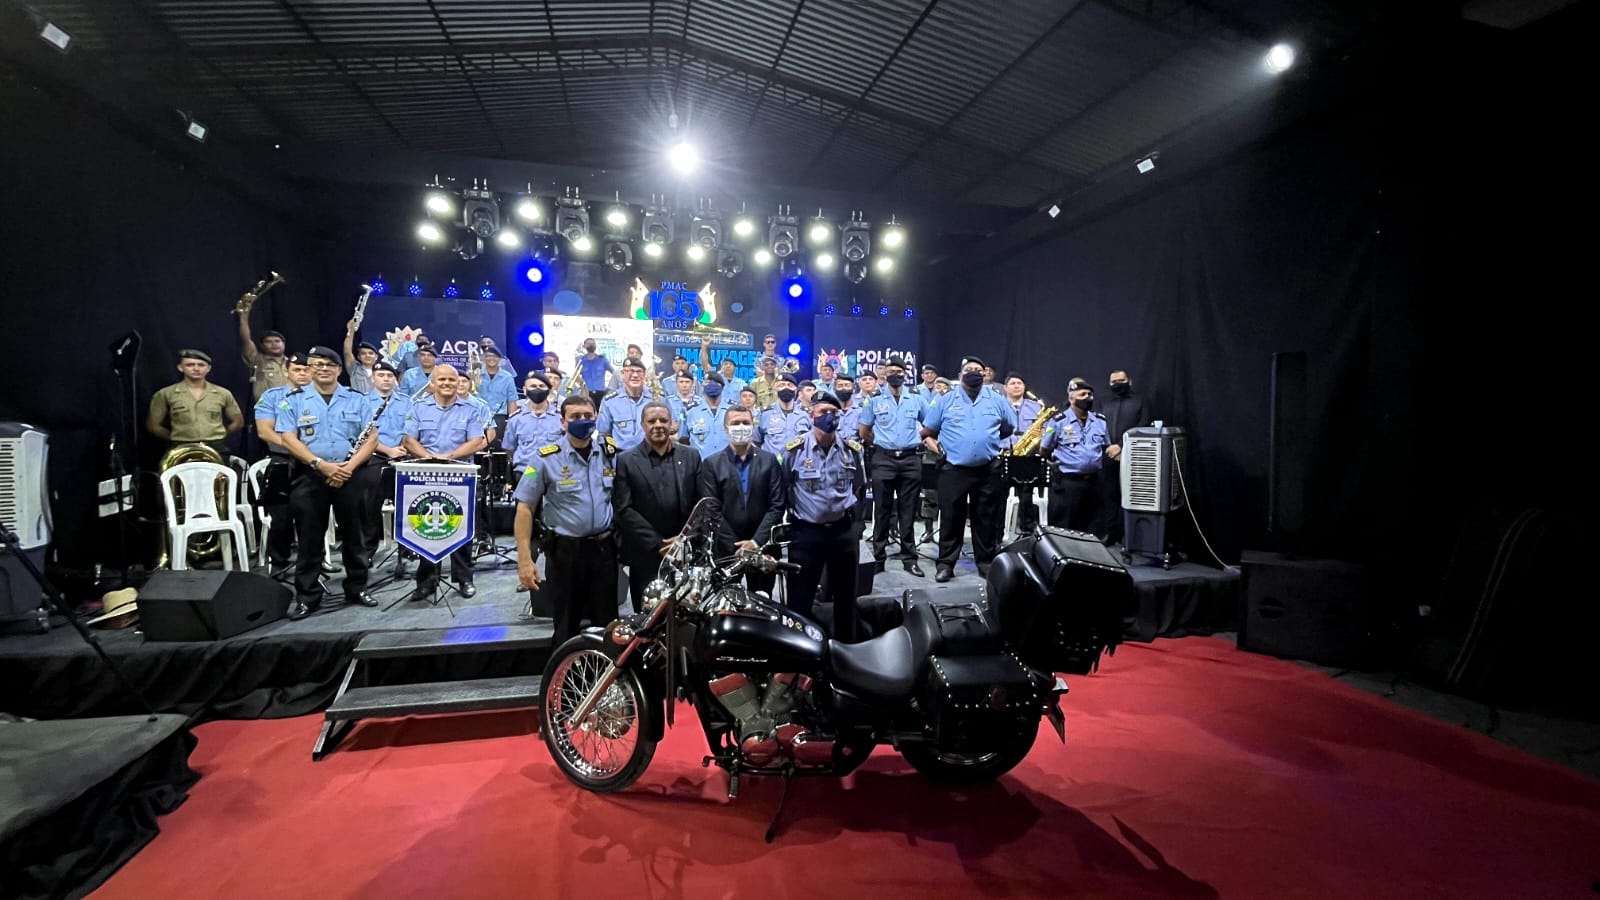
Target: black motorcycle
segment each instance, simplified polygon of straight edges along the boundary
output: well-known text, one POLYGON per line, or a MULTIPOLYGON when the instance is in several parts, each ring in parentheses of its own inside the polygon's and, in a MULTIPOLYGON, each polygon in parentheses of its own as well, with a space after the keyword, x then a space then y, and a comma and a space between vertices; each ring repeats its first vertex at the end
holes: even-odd
POLYGON ((798 570, 764 552, 742 551, 720 562, 713 558, 716 503, 706 498, 697 505, 646 593, 643 612, 584 632, 555 649, 543 676, 543 737, 560 770, 577 785, 602 794, 627 788, 645 771, 681 697, 694 705, 712 753, 705 759, 730 772, 729 797, 737 797, 740 775, 780 775, 805 775, 846 775, 862 764, 876 745, 890 744, 923 774, 940 781, 970 783, 992 780, 1016 766, 1032 748, 1042 716, 1065 742, 1065 725, 1058 701, 1068 687, 1055 673, 1088 674, 1118 642, 1133 593, 1125 568, 1091 535, 1041 528, 1005 549, 992 563, 985 584, 973 588, 906 591, 902 623, 860 644, 828 640, 819 624, 741 585, 745 573, 798 570))

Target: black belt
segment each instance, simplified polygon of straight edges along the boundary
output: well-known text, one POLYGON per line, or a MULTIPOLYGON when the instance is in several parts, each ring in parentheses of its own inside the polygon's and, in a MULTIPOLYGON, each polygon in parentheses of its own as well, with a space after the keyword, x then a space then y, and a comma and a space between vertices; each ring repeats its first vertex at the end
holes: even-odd
POLYGON ((1065 473, 1058 470, 1056 474, 1062 478, 1073 480, 1080 480, 1084 481, 1094 479, 1097 473, 1065 473))
POLYGON ((853 524, 853 519, 847 510, 841 518, 825 523, 817 523, 800 520, 795 521, 793 524, 797 526, 807 526, 822 529, 834 529, 844 526, 853 524))
POLYGON ((883 453, 887 454, 897 459, 921 452, 919 447, 911 447, 898 449, 875 445, 877 451, 883 453))
POLYGON ((559 541, 567 541, 588 543, 595 542, 603 542, 610 541, 613 536, 613 531, 609 529, 599 534, 591 536, 578 537, 563 535, 553 531, 548 533, 549 538, 559 541))

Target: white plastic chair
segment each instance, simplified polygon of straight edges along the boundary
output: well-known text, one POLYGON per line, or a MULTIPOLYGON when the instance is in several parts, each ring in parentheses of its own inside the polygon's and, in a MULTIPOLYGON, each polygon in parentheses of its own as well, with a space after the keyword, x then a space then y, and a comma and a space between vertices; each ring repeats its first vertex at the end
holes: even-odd
POLYGON ((169 532, 172 543, 171 560, 174 571, 187 569, 187 547, 190 536, 215 532, 225 543, 222 556, 225 568, 237 561, 239 570, 249 571, 248 559, 245 554, 246 540, 243 521, 234 514, 235 505, 225 513, 217 509, 216 484, 219 478, 226 481, 225 497, 237 497, 237 475, 231 467, 198 462, 179 465, 161 473, 161 483, 166 505, 169 532), (173 484, 182 485, 183 503, 181 522, 173 484))
POLYGON ((247 473, 250 496, 253 510, 252 518, 259 523, 259 534, 255 544, 258 555, 258 565, 264 567, 268 566, 267 549, 267 536, 271 530, 272 518, 260 501, 262 485, 269 459, 262 459, 250 465, 247 473))
POLYGON ((238 489, 234 496, 234 502, 238 517, 244 523, 246 538, 246 560, 256 553, 257 542, 255 510, 248 495, 250 484, 248 475, 249 468, 245 461, 233 456, 229 462, 236 472, 238 489))

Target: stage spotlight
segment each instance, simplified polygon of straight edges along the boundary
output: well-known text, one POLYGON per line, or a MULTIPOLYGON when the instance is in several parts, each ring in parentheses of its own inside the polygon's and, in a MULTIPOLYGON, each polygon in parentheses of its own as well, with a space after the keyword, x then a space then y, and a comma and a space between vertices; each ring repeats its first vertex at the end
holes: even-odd
POLYGON ((745 306, 742 302, 736 301, 730 305, 730 310, 736 314, 742 314, 745 310, 745 306))
POLYGON ((573 250, 579 253, 588 253, 593 249, 594 244, 591 238, 586 234, 578 237, 572 241, 573 250))
POLYGON ((1156 166, 1155 161, 1158 156, 1157 152, 1151 154, 1136 161, 1136 170, 1141 174, 1147 174, 1152 171, 1156 166))
POLYGON ((658 258, 662 256, 664 251, 660 243, 649 242, 644 245, 643 250, 646 255, 653 258, 658 258))
POLYGON ((193 118, 192 115, 185 114, 186 126, 185 132, 186 136, 198 142, 204 143, 208 134, 208 128, 198 121, 193 118))
POLYGON ((852 218, 842 231, 841 240, 841 254, 847 262, 858 262, 866 259, 870 252, 870 224, 861 219, 861 213, 852 213, 852 218))
POLYGON ((813 260, 814 268, 820 271, 831 271, 834 264, 834 259, 831 254, 824 252, 816 255, 813 260))
POLYGON ((817 219, 813 220, 808 232, 808 236, 811 242, 815 244, 820 244, 826 242, 832 233, 831 226, 819 216, 817 219))
POLYGON ((771 263, 773 256, 769 250, 762 248, 755 251, 752 257, 753 261, 759 266, 765 266, 771 263))
POLYGON ((559 244, 549 235, 537 235, 529 240, 529 249, 531 258, 544 263, 553 262, 559 255, 559 244))
POLYGON ((860 316, 862 313, 862 307, 859 305, 852 305, 850 312, 852 316, 860 316))
POLYGON ((733 229, 736 236, 743 238, 747 238, 755 233, 755 223, 749 216, 741 216, 734 221, 733 229))
POLYGON ((725 249, 718 256, 717 271, 725 277, 731 277, 736 276, 742 272, 744 267, 744 255, 737 250, 725 249))
POLYGON ((697 168, 699 161, 699 155, 695 147, 687 141, 680 141, 669 150, 669 160, 673 168, 681 174, 688 174, 697 168))
POLYGON ((557 199, 556 231, 572 243, 574 247, 583 251, 588 248, 577 248, 578 240, 588 238, 590 222, 589 212, 581 197, 580 191, 574 187, 569 187, 565 196, 557 199))
POLYGON ((442 216, 451 216, 454 212, 454 201, 450 196, 441 190, 435 190, 428 193, 425 200, 425 209, 432 214, 442 216))
POLYGON ((413 281, 407 286, 407 294, 414 297, 422 295, 422 287, 419 280, 414 277, 413 281))
POLYGON ((825 306, 823 311, 825 315, 831 316, 835 314, 836 310, 836 306, 830 304, 825 306))
POLYGON ((547 263, 536 259, 527 259, 518 266, 518 279, 525 287, 536 288, 545 286, 550 281, 550 270, 547 263))
POLYGON ((880 316, 886 316, 890 313, 889 307, 885 306, 880 306, 879 313, 880 316))
POLYGON ((708 252, 716 251, 721 246, 722 222, 721 216, 712 207, 709 200, 702 198, 692 220, 690 240, 708 252))
POLYGON ((370 285, 374 294, 383 295, 387 293, 387 285, 381 274, 371 281, 370 285))
POLYGON ((1274 75, 1280 74, 1287 70, 1294 64, 1297 54, 1291 45, 1284 43, 1279 43, 1270 48, 1264 58, 1263 65, 1267 72, 1274 75))
POLYGON ((781 259, 790 257, 795 251, 798 245, 798 220, 789 213, 789 207, 780 206, 778 213, 769 219, 769 246, 773 255, 781 259))
POLYGON ((628 216, 624 207, 617 205, 612 207, 607 213, 606 218, 607 223, 612 226, 617 228, 621 228, 626 226, 628 222, 628 216))
POLYGON ((478 257, 482 252, 484 246, 481 238, 468 231, 461 231, 454 249, 461 259, 470 261, 478 257))
POLYGON ((895 264, 893 259, 889 257, 879 257, 874 264, 877 271, 881 274, 886 274, 893 270, 895 264))
POLYGON ((474 188, 463 192, 463 203, 464 219, 467 229, 479 237, 485 239, 492 238, 499 229, 500 223, 500 216, 498 204, 493 194, 486 189, 486 183, 481 186, 475 182, 474 188))
POLYGON ((686 251, 687 258, 693 261, 698 262, 704 260, 706 252, 701 246, 695 244, 689 246, 686 251))
POLYGON ((853 284, 860 284, 864 279, 867 272, 867 266, 865 262, 847 262, 844 268, 846 279, 853 284))
POLYGON ((646 208, 643 225, 643 238, 647 243, 660 245, 669 244, 674 240, 674 223, 671 210, 666 206, 665 195, 652 195, 651 204, 646 208))
POLYGON ((38 35, 61 52, 66 52, 72 39, 70 35, 53 23, 46 21, 38 35))
POLYGON ((792 256, 782 260, 779 267, 779 271, 781 276, 787 279, 797 278, 804 274, 804 266, 799 257, 792 256))
POLYGON ((1062 211, 1058 204, 1053 204, 1047 211, 1048 215, 1053 219, 1059 216, 1062 211))
POLYGON ((903 314, 905 318, 914 318, 914 312, 912 308, 908 307, 904 310, 903 314))
POLYGON ((890 222, 885 228, 881 236, 882 243, 886 247, 893 249, 902 246, 905 240, 905 233, 903 228, 895 223, 894 217, 891 216, 890 222))
POLYGON ((793 299, 798 299, 804 296, 804 286, 798 282, 790 282, 786 288, 786 292, 789 297, 793 299))
POLYGON ((486 301, 493 300, 495 295, 493 290, 489 283, 485 281, 479 292, 480 299, 486 301))
POLYGON ((516 217, 526 223, 530 224, 540 222, 544 217, 539 204, 531 195, 522 195, 517 200, 513 209, 516 217))
POLYGON ((798 356, 803 348, 799 342, 795 341, 791 341, 786 348, 790 356, 798 356))
POLYGON ((515 231, 509 228, 503 228, 496 234, 495 239, 498 245, 506 249, 513 249, 518 248, 521 244, 521 239, 519 234, 515 231))
POLYGON ((531 330, 526 337, 526 342, 532 347, 541 347, 544 343, 544 336, 537 330, 531 330))
POLYGON ((605 264, 614 271, 620 272, 632 266, 633 262, 632 250, 628 243, 620 241, 613 241, 606 244, 604 250, 605 264))
POLYGON ((447 298, 454 299, 459 297, 460 293, 459 288, 453 277, 445 290, 443 295, 447 298))
POLYGON ((432 222, 424 222, 418 225, 416 232, 419 239, 428 244, 436 244, 442 242, 444 235, 443 230, 436 224, 432 222))

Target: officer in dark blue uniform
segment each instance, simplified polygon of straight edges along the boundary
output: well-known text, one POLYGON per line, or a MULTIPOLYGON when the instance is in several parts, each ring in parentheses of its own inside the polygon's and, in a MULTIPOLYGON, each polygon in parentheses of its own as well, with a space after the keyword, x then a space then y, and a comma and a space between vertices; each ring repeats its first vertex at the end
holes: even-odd
POLYGON ((613 527, 612 495, 617 446, 609 437, 596 438, 595 410, 590 397, 576 393, 561 402, 566 433, 563 439, 540 449, 537 461, 525 469, 514 494, 517 504, 515 523, 519 581, 524 587, 538 591, 547 584, 552 596, 555 646, 577 634, 582 620, 602 626, 616 619, 618 612, 618 544, 613 527), (546 573, 541 580, 532 548, 535 512, 542 503, 546 573))
POLYGON ((323 596, 320 580, 330 507, 338 523, 345 574, 344 590, 347 601, 372 608, 379 602, 366 593, 368 562, 362 532, 364 505, 359 482, 353 480, 377 445, 377 431, 367 396, 339 384, 340 352, 318 345, 309 352, 312 383, 288 396, 278 412, 276 429, 290 455, 297 461, 292 475, 290 503, 296 522, 299 547, 295 576, 296 599, 289 612, 291 619, 301 619, 320 608, 323 596))
POLYGON ((987 575, 988 567, 998 551, 1001 514, 992 471, 1000 452, 1000 442, 1013 432, 1012 417, 1002 396, 984 386, 984 363, 976 357, 965 357, 961 367, 961 386, 938 398, 929 408, 924 423, 925 444, 946 456, 939 473, 940 534, 936 581, 949 581, 959 557, 970 512, 973 553, 980 575, 987 575))
POLYGON ((826 596, 833 608, 833 637, 845 642, 860 640, 855 595, 857 555, 853 513, 866 485, 861 444, 839 434, 839 401, 831 393, 819 392, 812 397, 812 430, 786 443, 783 456, 786 502, 791 518, 789 557, 801 569, 789 578, 788 606, 809 617, 817 591, 826 570, 826 596))
POLYGON ((1049 452, 1052 465, 1050 495, 1048 503, 1048 521, 1050 526, 1088 532, 1095 524, 1098 510, 1097 476, 1110 440, 1105 418, 1093 412, 1094 390, 1087 382, 1075 381, 1067 389, 1070 408, 1054 416, 1047 424, 1041 440, 1041 452, 1049 452))

